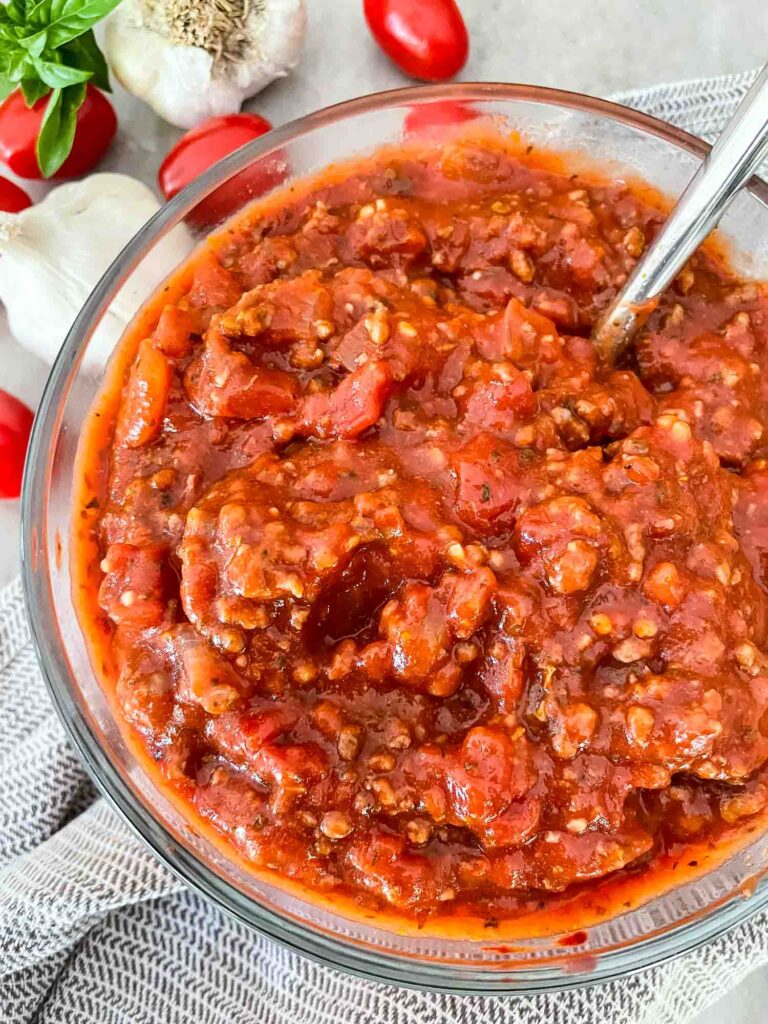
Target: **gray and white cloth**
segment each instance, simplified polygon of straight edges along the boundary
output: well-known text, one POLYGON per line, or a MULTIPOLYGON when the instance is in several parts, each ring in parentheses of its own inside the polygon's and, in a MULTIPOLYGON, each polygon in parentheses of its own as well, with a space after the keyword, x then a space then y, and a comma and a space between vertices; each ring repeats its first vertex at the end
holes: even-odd
MULTIPOLYGON (((529 997, 457 997, 419 993, 361 981, 312 963, 247 930, 187 890, 145 850, 95 792, 70 745, 48 699, 29 636, 19 581, 0 593, 0 1024, 403 1024, 660 1024, 684 1024, 760 965, 768 964, 768 913, 762 913, 694 954, 625 979, 583 990, 529 997)), ((750 74, 664 86, 620 95, 617 99, 709 139, 716 135, 755 76, 750 74)))

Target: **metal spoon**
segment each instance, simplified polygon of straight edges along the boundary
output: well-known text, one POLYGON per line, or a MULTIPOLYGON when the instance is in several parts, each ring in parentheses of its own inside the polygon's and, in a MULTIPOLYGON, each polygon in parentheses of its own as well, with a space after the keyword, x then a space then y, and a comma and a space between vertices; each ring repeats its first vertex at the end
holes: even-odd
POLYGON ((662 292, 672 281, 692 254, 718 222, 732 201, 768 154, 768 64, 766 64, 678 201, 663 227, 593 331, 593 341, 604 362, 613 363, 632 339, 634 334, 657 304, 662 292))

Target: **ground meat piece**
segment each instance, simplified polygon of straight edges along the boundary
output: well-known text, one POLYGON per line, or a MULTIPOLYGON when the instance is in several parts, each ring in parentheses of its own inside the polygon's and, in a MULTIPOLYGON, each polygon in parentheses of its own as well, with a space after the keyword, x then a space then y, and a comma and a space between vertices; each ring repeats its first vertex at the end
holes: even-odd
POLYGON ((320 272, 313 270, 286 281, 279 280, 249 292, 216 320, 218 329, 231 338, 259 338, 265 347, 280 346, 296 341, 310 341, 316 343, 332 330, 333 303, 330 292, 322 282, 320 272))
POLYGON ((710 441, 720 457, 728 464, 743 465, 761 444, 764 432, 765 402, 761 387, 759 363, 755 361, 754 338, 750 341, 749 351, 740 350, 725 330, 725 336, 709 332, 693 338, 649 334, 638 344, 638 361, 642 379, 658 393, 662 407, 671 411, 682 410, 690 423, 695 425, 698 436, 710 441))
POLYGON ((651 675, 631 686, 625 696, 605 718, 613 749, 632 760, 662 766, 671 772, 686 771, 704 778, 734 782, 746 779, 768 756, 768 739, 755 723, 759 723, 768 706, 768 678, 761 676, 745 687, 736 674, 724 674, 716 681, 697 677, 679 670, 671 669, 661 676, 651 675))
MULTIPOLYGON (((484 271, 496 265, 520 266, 520 259, 523 254, 540 252, 546 237, 533 219, 516 210, 502 200, 498 200, 482 215, 446 218, 445 213, 438 207, 431 209, 425 218, 425 226, 430 242, 432 264, 442 272, 447 273, 484 271)), ((523 279, 531 280, 530 263, 526 263, 523 279)))
POLYGON ((627 371, 618 371, 610 374, 605 382, 591 381, 574 388, 569 381, 557 382, 540 395, 542 406, 552 417, 568 447, 579 447, 585 443, 598 443, 606 440, 623 438, 640 426, 650 423, 655 413, 655 402, 635 374, 627 371))
POLYGON ((380 198, 374 205, 365 204, 360 210, 348 233, 348 241, 353 254, 368 261, 374 267, 388 264, 395 256, 408 261, 426 249, 427 240, 417 218, 402 206, 380 198))
MULTIPOLYGON (((398 563, 424 566, 431 573, 441 546, 439 539, 430 535, 436 509, 430 510, 431 488, 398 477, 391 465, 377 472, 372 459, 360 475, 351 467, 360 463, 359 456, 349 462, 346 448, 340 444, 328 457, 324 448, 297 462, 267 456, 216 484, 188 515, 184 539, 179 550, 182 567, 181 598, 187 615, 199 630, 233 653, 242 653, 247 632, 264 630, 284 605, 306 611, 326 605, 329 594, 323 588, 351 563, 354 553, 370 545, 390 552, 392 573, 398 563), (374 491, 366 488, 380 476, 392 485, 374 491), (421 519, 409 526, 411 516, 421 519)), ((367 572, 368 561, 357 562, 358 572, 367 572)))
POLYGON ((459 683, 460 669, 451 661, 449 647, 450 637, 445 616, 445 609, 431 588, 425 584, 409 583, 399 598, 389 603, 382 612, 381 629, 391 652, 391 661, 393 674, 407 684, 428 686, 429 692, 444 696, 454 691, 459 683))
POLYGON ((488 727, 475 727, 469 731, 458 750, 423 746, 409 757, 405 771, 417 786, 423 811, 437 822, 448 822, 470 828, 489 847, 520 844, 535 830, 539 820, 540 806, 537 800, 523 799, 536 780, 529 743, 520 729, 511 737, 501 730, 488 727))
POLYGON ((583 498, 575 496, 561 496, 527 509, 518 520, 515 529, 516 552, 523 563, 537 566, 536 570, 556 593, 568 595, 587 590, 592 584, 601 556, 611 558, 622 555, 615 533, 583 498))
POLYGON ((434 695, 444 696, 454 691, 459 684, 461 669, 454 652, 455 641, 469 639, 491 612, 491 600, 496 588, 496 581, 492 572, 485 567, 462 575, 447 573, 435 589, 425 584, 408 583, 399 595, 387 604, 381 612, 380 631, 388 646, 387 654, 394 677, 410 686, 421 688, 434 695))

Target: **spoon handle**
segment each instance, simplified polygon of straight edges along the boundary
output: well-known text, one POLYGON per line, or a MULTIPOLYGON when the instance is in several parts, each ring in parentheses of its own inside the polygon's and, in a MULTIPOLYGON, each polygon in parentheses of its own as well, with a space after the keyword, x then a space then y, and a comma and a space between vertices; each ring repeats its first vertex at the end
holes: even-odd
POLYGON ((661 230, 593 331, 593 341, 604 362, 613 363, 631 340, 633 335, 656 305, 661 294, 672 281, 699 245, 717 224, 731 202, 768 154, 768 64, 766 64, 678 201, 661 230))

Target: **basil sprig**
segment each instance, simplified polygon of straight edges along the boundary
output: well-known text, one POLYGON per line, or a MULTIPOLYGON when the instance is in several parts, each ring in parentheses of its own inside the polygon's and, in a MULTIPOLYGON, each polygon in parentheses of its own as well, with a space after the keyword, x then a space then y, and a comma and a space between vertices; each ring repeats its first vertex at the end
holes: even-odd
POLYGON ((44 177, 50 177, 60 168, 71 150, 76 127, 77 113, 85 98, 87 81, 103 90, 111 91, 106 63, 93 35, 92 27, 113 10, 121 0, 11 0, 5 5, 0 5, 0 101, 17 88, 21 89, 26 104, 30 107, 45 96, 49 96, 36 147, 38 164, 44 177))

